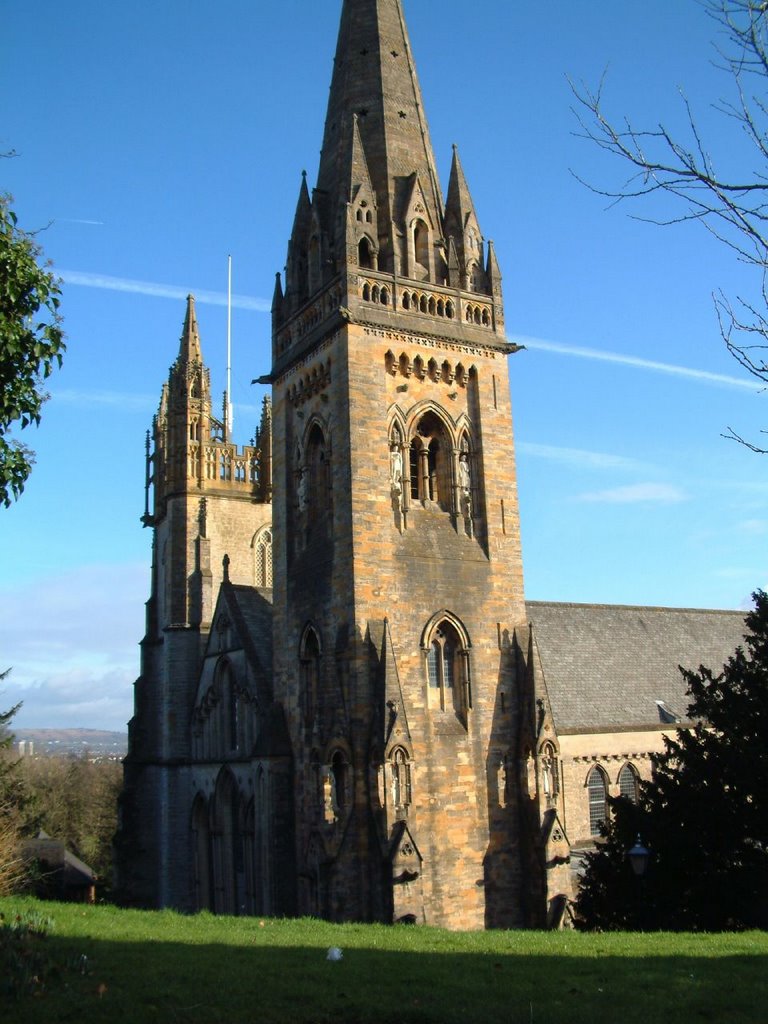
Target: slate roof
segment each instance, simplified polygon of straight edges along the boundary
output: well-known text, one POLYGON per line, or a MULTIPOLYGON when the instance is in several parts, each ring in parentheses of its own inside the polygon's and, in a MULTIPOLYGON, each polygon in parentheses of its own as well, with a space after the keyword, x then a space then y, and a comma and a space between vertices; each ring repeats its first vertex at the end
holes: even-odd
POLYGON ((665 725, 673 728, 675 716, 685 721, 688 703, 685 682, 677 666, 696 669, 702 664, 717 672, 741 643, 746 630, 743 611, 729 611, 538 602, 527 602, 528 618, 532 625, 556 728, 559 734, 657 729, 665 725), (672 716, 660 711, 656 701, 662 701, 672 716))

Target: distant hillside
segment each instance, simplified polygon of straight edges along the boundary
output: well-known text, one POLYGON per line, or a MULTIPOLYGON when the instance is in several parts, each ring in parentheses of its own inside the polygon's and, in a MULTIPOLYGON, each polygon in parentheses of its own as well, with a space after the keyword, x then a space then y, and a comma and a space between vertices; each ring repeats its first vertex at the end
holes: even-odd
POLYGON ((17 750, 22 753, 39 755, 72 754, 81 754, 86 752, 100 756, 120 758, 127 753, 128 733, 111 731, 79 728, 67 729, 19 729, 12 729, 15 736, 17 750), (31 742, 32 750, 28 749, 31 742))

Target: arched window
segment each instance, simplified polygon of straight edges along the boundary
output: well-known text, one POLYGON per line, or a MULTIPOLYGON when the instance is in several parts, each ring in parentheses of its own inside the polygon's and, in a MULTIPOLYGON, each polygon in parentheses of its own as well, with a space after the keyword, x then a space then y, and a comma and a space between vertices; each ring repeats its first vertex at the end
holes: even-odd
POLYGON ((242 864, 242 845, 239 824, 239 796, 236 783, 230 772, 225 767, 218 776, 214 797, 214 847, 215 851, 213 859, 214 871, 214 909, 217 913, 236 914, 240 905, 238 898, 238 874, 242 864))
POLYGON ((331 796, 333 810, 337 817, 348 806, 350 799, 348 779, 348 772, 349 766, 342 750, 336 750, 332 756, 330 768, 331 784, 332 789, 331 796))
POLYGON ((300 657, 300 672, 301 696, 306 725, 311 725, 314 720, 317 709, 318 701, 320 670, 320 656, 321 650, 318 636, 313 628, 308 627, 304 635, 300 657))
POLYGON ((325 439, 319 424, 314 424, 308 438, 306 449, 306 469, 308 476, 306 492, 306 502, 312 519, 327 511, 329 503, 329 469, 325 439))
POLYGON ((198 793, 193 806, 192 815, 192 827, 194 855, 196 909, 201 910, 212 910, 213 881, 212 876, 211 839, 209 821, 209 811, 207 801, 198 793))
POLYGON ((365 269, 371 269, 373 265, 371 245, 369 239, 364 235, 360 240, 358 246, 358 266, 365 269))
POLYGON ((417 220, 414 224, 413 229, 413 246, 415 266, 412 276, 417 279, 422 280, 429 277, 429 230, 425 222, 421 220, 417 220))
POLYGON ((619 773, 618 780, 620 795, 634 803, 638 802, 639 791, 638 789, 639 779, 637 771, 631 763, 627 762, 622 767, 619 773))
POLYGON ((426 648, 426 666, 428 689, 428 702, 431 707, 443 710, 453 709, 462 716, 471 705, 471 698, 469 674, 469 657, 467 644, 451 621, 444 619, 431 630, 426 648))
POLYGON ((398 747, 392 752, 391 759, 392 787, 392 799, 396 812, 405 810, 411 805, 411 777, 409 760, 406 752, 402 747, 398 747))
POLYGON ((254 536, 253 544, 254 552, 254 583, 255 587, 271 588, 273 581, 272 552, 272 531, 266 526, 254 536))
POLYGON ((452 448, 446 428, 441 419, 433 412, 429 411, 419 420, 410 450, 411 497, 424 503, 431 502, 444 511, 451 511, 451 454, 452 448))
POLYGON ((601 825, 606 822, 608 813, 607 802, 607 782, 605 774, 602 769, 597 766, 591 769, 587 779, 587 786, 589 806, 589 822, 591 835, 599 835, 601 825))

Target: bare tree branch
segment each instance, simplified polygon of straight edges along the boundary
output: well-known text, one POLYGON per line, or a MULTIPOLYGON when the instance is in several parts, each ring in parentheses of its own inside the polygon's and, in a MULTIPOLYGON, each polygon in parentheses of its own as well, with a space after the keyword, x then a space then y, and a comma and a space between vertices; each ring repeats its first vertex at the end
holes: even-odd
MULTIPOLYGON (((740 137, 753 145, 758 164, 745 180, 722 175, 701 134, 691 103, 681 94, 687 121, 687 140, 676 137, 661 124, 653 128, 636 128, 628 118, 613 123, 605 113, 603 102, 605 72, 596 90, 568 79, 576 104, 573 110, 579 127, 575 134, 632 167, 632 175, 618 188, 603 188, 574 177, 612 205, 623 203, 647 205, 668 195, 682 207, 675 215, 633 217, 663 226, 691 222, 700 223, 720 242, 729 247, 739 259, 760 269, 763 307, 768 310, 766 283, 768 264, 768 0, 699 0, 704 12, 716 24, 722 37, 715 46, 717 57, 715 67, 727 73, 736 99, 718 101, 713 108, 732 122, 740 137)), ((746 372, 768 385, 768 315, 740 298, 734 307, 722 293, 713 297, 721 333, 728 350, 746 372)), ((767 450, 746 440, 730 427, 724 437, 736 440, 757 453, 767 450)))

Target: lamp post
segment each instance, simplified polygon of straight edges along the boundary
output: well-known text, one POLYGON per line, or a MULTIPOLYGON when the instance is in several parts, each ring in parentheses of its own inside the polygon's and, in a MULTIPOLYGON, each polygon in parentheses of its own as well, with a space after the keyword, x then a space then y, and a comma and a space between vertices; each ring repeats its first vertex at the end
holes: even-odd
POLYGON ((644 897, 644 878, 651 855, 649 849, 643 845, 640 835, 638 834, 635 845, 628 850, 626 854, 636 881, 636 898, 637 902, 636 917, 638 930, 643 931, 643 919, 646 915, 646 909, 644 897))
POLYGON ((627 851, 627 856, 634 874, 636 877, 641 878, 645 875, 650 857, 650 850, 642 844, 640 835, 638 834, 635 845, 627 851))

